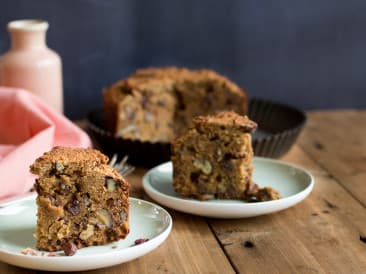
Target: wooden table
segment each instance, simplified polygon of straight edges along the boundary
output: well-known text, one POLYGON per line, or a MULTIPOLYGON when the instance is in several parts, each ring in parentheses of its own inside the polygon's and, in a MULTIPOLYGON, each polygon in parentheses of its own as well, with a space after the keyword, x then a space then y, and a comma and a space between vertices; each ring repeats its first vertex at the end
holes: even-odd
MULTIPOLYGON (((88 272, 95 274, 140 273, 298 273, 366 273, 366 111, 344 110, 346 111, 314 111, 308 113, 308 122, 297 143, 281 160, 299 165, 310 171, 315 176, 315 188, 306 200, 292 208, 270 215, 244 219, 227 220, 203 218, 178 212, 168 209, 173 218, 173 229, 168 239, 159 248, 144 256, 128 263, 112 267, 88 272)), ((139 169, 128 177, 132 185, 131 196, 150 200, 141 187, 141 177, 147 170, 139 169)), ((0 273, 37 273, 36 271, 26 270, 0 263, 0 273)))

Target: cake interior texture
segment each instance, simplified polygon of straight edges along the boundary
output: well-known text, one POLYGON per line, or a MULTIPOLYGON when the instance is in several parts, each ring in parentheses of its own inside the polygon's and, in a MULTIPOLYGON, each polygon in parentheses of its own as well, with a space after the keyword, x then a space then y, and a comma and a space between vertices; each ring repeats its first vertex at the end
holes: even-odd
POLYGON ((31 172, 39 176, 34 186, 37 193, 37 225, 36 229, 37 249, 52 251, 62 250, 64 244, 71 243, 78 248, 93 245, 99 245, 125 238, 129 232, 129 185, 120 174, 107 164, 108 158, 97 150, 60 147, 56 147, 36 160, 31 167, 31 172))
POLYGON ((245 91, 226 78, 211 70, 190 70, 182 68, 170 67, 166 68, 158 68, 142 69, 137 71, 126 79, 119 81, 104 91, 104 114, 106 127, 118 137, 155 142, 168 142, 192 125, 192 118, 200 115, 211 114, 218 111, 231 110, 241 114, 246 114, 247 99, 245 91))
POLYGON ((214 115, 200 116, 193 119, 193 127, 189 129, 175 139, 172 143, 173 185, 176 192, 185 197, 192 197, 200 200, 215 199, 240 199, 250 201, 263 201, 277 199, 279 196, 277 192, 270 188, 260 188, 252 180, 253 167, 252 163, 253 157, 253 152, 251 142, 251 132, 256 129, 257 125, 246 116, 242 116, 232 112, 221 112, 214 115))

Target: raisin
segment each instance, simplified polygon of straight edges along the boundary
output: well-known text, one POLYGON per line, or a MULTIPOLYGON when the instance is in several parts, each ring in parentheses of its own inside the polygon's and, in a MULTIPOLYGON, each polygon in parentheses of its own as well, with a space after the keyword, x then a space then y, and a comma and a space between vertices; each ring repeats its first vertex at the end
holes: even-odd
POLYGON ((197 182, 200 174, 197 172, 193 172, 192 174, 191 172, 190 179, 192 182, 197 182))
POLYGON ((116 206, 116 202, 113 198, 109 198, 106 202, 106 203, 108 207, 112 207, 116 206))
POLYGON ((67 194, 71 192, 71 187, 67 185, 62 181, 60 181, 58 185, 58 189, 59 187, 58 192, 60 194, 67 194))
POLYGON ((165 106, 165 101, 161 99, 160 98, 157 102, 157 105, 163 107, 165 106))
POLYGON ((258 193, 259 189, 258 185, 255 183, 251 181, 248 185, 248 187, 246 191, 246 194, 249 195, 256 195, 258 193))
POLYGON ((55 206, 59 206, 59 204, 57 200, 56 201, 55 197, 54 197, 49 194, 44 195, 50 200, 52 205, 55 206))
POLYGON ((65 242, 62 246, 62 248, 66 256, 73 256, 77 251, 77 247, 73 242, 69 241, 67 242, 65 242))
POLYGON ((136 245, 139 245, 145 242, 146 242, 150 240, 147 238, 140 238, 142 239, 138 239, 134 241, 135 246, 136 245))
POLYGON ((116 240, 117 238, 117 233, 116 231, 112 229, 108 229, 106 232, 106 235, 109 240, 116 240))
POLYGON ((145 108, 146 110, 147 106, 149 100, 146 98, 148 97, 142 96, 141 101, 141 105, 144 110, 145 108))
POLYGON ((204 178, 200 177, 199 176, 197 183, 198 187, 200 190, 205 188, 208 182, 208 180, 204 178))
POLYGON ((223 161, 222 159, 221 165, 223 169, 229 172, 233 172, 234 170, 234 166, 232 162, 230 160, 224 159, 223 161))
POLYGON ((79 214, 81 210, 80 202, 76 199, 73 200, 65 205, 66 210, 70 212, 73 216, 75 216, 79 214))

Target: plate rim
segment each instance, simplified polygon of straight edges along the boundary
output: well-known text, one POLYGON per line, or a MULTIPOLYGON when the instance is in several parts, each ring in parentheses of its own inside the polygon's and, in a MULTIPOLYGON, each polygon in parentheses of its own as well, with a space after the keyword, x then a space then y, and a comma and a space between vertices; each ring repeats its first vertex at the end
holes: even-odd
MULTIPOLYGON (((294 204, 294 205, 300 202, 308 196, 312 192, 315 182, 313 175, 305 169, 295 164, 290 163, 275 159, 265 157, 255 156, 254 159, 256 160, 289 166, 300 171, 308 176, 310 180, 305 188, 295 194, 282 198, 279 200, 265 201, 261 202, 249 203, 239 200, 229 200, 224 203, 219 203, 220 208, 229 208, 235 205, 241 208, 250 209, 256 208, 259 206, 264 205, 269 207, 273 205, 277 205, 280 201, 286 203, 296 199, 300 197, 304 196, 300 201, 294 204)), ((218 203, 210 201, 202 201, 191 199, 187 199, 168 195, 157 190, 152 186, 149 180, 149 177, 154 170, 164 165, 173 164, 169 161, 156 166, 149 170, 144 174, 143 179, 143 187, 146 193, 155 201, 162 204, 162 205, 170 207, 167 203, 159 201, 150 195, 152 194, 168 200, 186 204, 192 206, 200 206, 201 208, 212 209, 217 207, 218 203)), ((184 212, 197 215, 202 216, 212 217, 214 215, 202 215, 193 213, 190 211, 184 211, 184 212)), ((214 216, 217 218, 244 218, 242 217, 226 217, 214 216)), ((181 211, 180 209, 174 208, 173 209, 181 211)))
MULTIPOLYGON (((163 212, 168 221, 166 227, 160 232, 156 234, 153 238, 148 241, 141 244, 118 249, 112 249, 108 252, 104 252, 79 256, 42 256, 40 255, 34 256, 22 254, 20 251, 18 252, 9 251, 1 247, 0 248, 0 261, 14 266, 43 271, 76 271, 93 270, 124 263, 143 256, 152 251, 162 244, 169 236, 173 226, 173 220, 168 211, 161 206, 154 203, 139 198, 129 197, 129 199, 136 203, 141 202, 147 204, 153 208, 157 208, 163 212), (56 269, 55 267, 62 263, 68 262, 75 263, 78 261, 98 259, 102 257, 107 261, 106 257, 121 257, 121 260, 116 260, 119 262, 107 263, 99 266, 80 264, 75 267, 66 267, 66 269, 56 269), (30 267, 29 265, 47 260, 47 265, 54 263, 57 264, 53 267, 30 267), (21 260, 21 263, 14 263, 15 259, 17 262, 21 260), (124 260, 126 256, 128 260, 124 260), (14 260, 11 263, 10 260, 14 260)), ((8 206, 13 206, 30 201, 28 200, 20 200, 12 204, 8 206)), ((34 248, 37 252, 42 252, 44 251, 37 250, 34 248)), ((117 241, 107 244, 118 243, 117 241)), ((99 246, 91 246, 97 248, 99 246)), ((123 241, 122 239, 118 241, 123 241)))

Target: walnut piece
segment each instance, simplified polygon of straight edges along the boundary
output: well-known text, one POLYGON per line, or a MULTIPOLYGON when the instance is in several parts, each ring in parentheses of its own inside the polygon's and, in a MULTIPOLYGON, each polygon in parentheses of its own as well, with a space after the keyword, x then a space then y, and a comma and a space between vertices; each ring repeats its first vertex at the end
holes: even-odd
POLYGON ((223 158, 222 150, 219 148, 217 148, 216 153, 217 161, 220 162, 223 158))
POLYGON ((59 172, 63 171, 64 167, 64 166, 60 161, 56 161, 55 166, 56 170, 59 172))
POLYGON ((103 209, 102 210, 98 210, 96 213, 97 217, 97 220, 108 227, 111 227, 112 225, 112 220, 111 216, 107 210, 103 209))
POLYGON ((127 125, 127 126, 120 129, 116 134, 116 136, 122 136, 127 133, 132 132, 138 131, 137 130, 137 129, 136 125, 130 124, 131 125, 127 125))
POLYGON ((123 211, 120 213, 121 220, 124 222, 127 221, 127 213, 123 211))
POLYGON ((199 160, 195 159, 193 162, 193 165, 198 169, 202 171, 203 173, 208 175, 209 174, 212 172, 212 166, 208 160, 199 160))
POLYGON ((110 192, 114 192, 116 189, 116 184, 115 180, 111 178, 107 178, 106 180, 107 184, 107 190, 110 192))
POLYGON ((87 223, 87 228, 81 232, 79 236, 81 240, 86 240, 94 234, 94 225, 88 224, 87 223))

